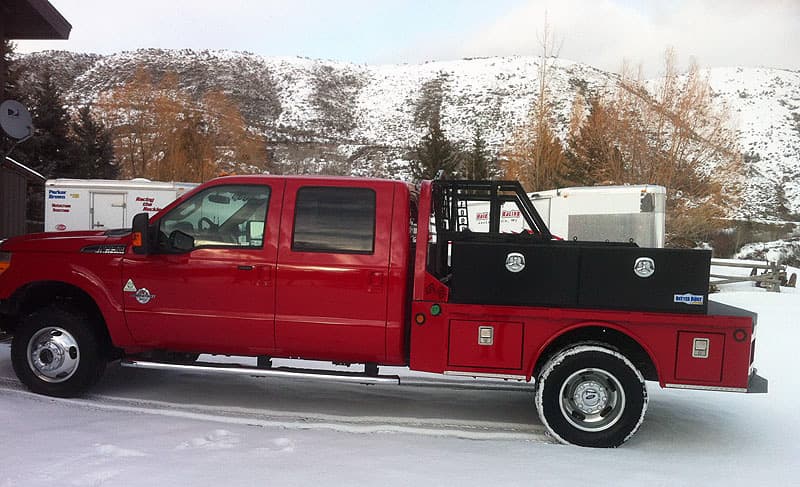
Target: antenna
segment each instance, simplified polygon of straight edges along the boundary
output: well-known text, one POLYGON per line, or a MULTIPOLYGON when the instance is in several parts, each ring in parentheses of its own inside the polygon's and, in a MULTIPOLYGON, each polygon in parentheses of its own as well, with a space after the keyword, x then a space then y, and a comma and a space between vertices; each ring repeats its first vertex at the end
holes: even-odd
POLYGON ((5 157, 9 156, 16 146, 32 137, 34 132, 31 115, 24 105, 14 100, 7 100, 0 104, 0 128, 10 137, 16 141, 14 143, 4 156, 5 157))

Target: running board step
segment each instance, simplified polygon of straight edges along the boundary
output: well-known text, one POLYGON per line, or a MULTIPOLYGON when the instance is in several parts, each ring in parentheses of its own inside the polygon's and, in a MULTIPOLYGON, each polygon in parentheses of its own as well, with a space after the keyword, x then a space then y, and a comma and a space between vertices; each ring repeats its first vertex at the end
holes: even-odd
POLYGON ((196 362, 190 365, 129 359, 124 359, 120 362, 121 366, 129 368, 174 371, 188 371, 226 375, 243 375, 259 377, 273 377, 324 380, 339 382, 367 384, 392 384, 397 385, 401 382, 399 376, 366 375, 358 373, 320 370, 316 369, 303 369, 283 367, 266 369, 235 364, 222 364, 202 362, 196 362))

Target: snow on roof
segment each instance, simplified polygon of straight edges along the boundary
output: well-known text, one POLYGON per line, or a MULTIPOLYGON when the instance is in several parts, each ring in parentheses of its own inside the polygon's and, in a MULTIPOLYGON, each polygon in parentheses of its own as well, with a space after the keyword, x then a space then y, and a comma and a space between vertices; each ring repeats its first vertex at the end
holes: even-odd
POLYGON ((46 187, 50 187, 108 189, 161 189, 172 190, 180 188, 192 188, 198 185, 196 183, 152 181, 144 178, 137 178, 129 180, 84 179, 78 179, 61 178, 47 180, 46 187))
POLYGON ((0 160, 0 162, 7 166, 17 170, 30 179, 37 179, 43 181, 46 179, 43 175, 36 171, 27 167, 6 156, 5 161, 0 160))

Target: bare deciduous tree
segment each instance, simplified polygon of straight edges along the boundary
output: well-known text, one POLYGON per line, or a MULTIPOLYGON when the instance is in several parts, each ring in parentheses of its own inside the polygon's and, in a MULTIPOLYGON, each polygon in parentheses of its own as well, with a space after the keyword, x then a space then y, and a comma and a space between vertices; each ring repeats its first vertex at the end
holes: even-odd
POLYGON ((714 103, 709 85, 696 63, 692 62, 684 74, 677 70, 675 52, 668 50, 665 57, 665 72, 655 83, 644 80, 639 69, 635 76, 628 66, 623 67, 618 87, 612 95, 592 100, 589 115, 583 118, 578 131, 573 133, 569 146, 573 161, 585 165, 593 181, 616 184, 656 184, 665 186, 668 190, 667 217, 668 233, 693 239, 702 239, 722 221, 736 201, 741 183, 741 159, 728 113, 714 103))
POLYGON ((122 175, 126 177, 146 177, 164 180, 203 181, 217 176, 222 172, 262 172, 266 163, 266 150, 263 138, 249 128, 237 106, 220 91, 207 91, 200 99, 196 99, 180 88, 176 73, 167 73, 156 83, 145 69, 139 68, 133 78, 121 87, 104 92, 97 105, 107 126, 112 128, 122 175))
POLYGON ((509 144, 503 153, 505 177, 520 180, 528 190, 538 190, 554 188, 564 182, 567 171, 567 162, 561 141, 557 137, 553 128, 553 116, 550 86, 552 79, 552 66, 558 54, 555 37, 545 16, 543 32, 539 39, 541 53, 538 63, 537 96, 526 123, 516 131, 509 144))

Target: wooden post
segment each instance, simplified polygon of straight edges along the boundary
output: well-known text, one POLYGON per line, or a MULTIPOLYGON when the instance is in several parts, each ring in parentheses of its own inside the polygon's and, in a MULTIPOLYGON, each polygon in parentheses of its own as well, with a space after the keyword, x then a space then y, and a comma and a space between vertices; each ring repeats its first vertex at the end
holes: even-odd
POLYGON ((777 261, 772 261, 774 262, 770 262, 770 268, 771 282, 770 291, 775 292, 780 292, 780 272, 779 267, 777 261))

